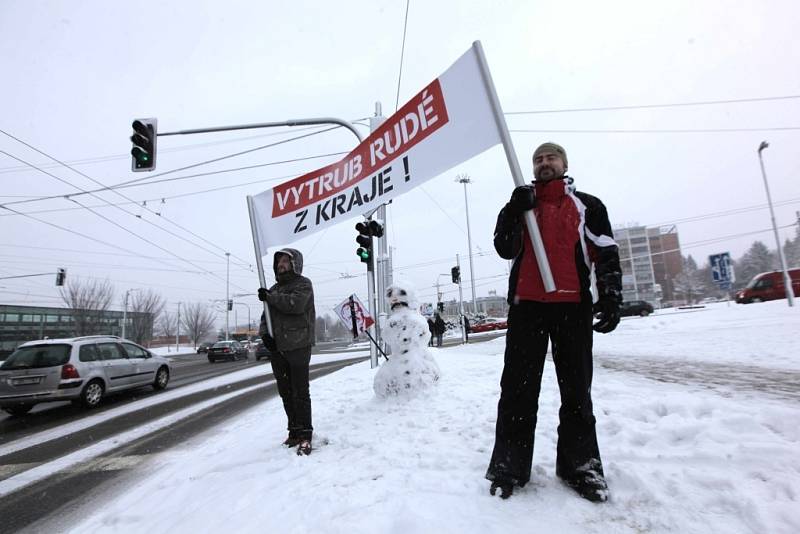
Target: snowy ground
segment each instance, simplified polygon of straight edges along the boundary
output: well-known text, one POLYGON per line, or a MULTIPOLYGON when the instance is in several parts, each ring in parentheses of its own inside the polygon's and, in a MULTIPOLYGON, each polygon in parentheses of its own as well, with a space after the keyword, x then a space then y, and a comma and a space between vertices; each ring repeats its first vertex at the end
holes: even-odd
POLYGON ((597 505, 581 499, 554 478, 558 392, 551 362, 545 367, 532 482, 506 502, 488 495, 488 483, 483 477, 492 447, 504 340, 434 351, 444 376, 434 390, 411 401, 377 401, 372 392, 373 372, 366 362, 312 382, 316 450, 307 458, 281 447, 286 423, 279 399, 273 399, 171 452, 154 457, 145 476, 120 497, 93 507, 96 512, 70 528, 74 532, 295 532, 414 533, 555 532, 800 533, 800 408, 797 393, 800 381, 784 384, 785 392, 742 387, 743 381, 759 379, 758 368, 767 374, 797 376, 800 369, 800 312, 780 301, 746 306, 721 304, 692 313, 665 312, 646 318, 625 319, 616 334, 595 337, 598 356, 593 390, 600 443, 611 494, 610 502, 597 505), (703 373, 683 379, 682 373, 695 367, 713 378, 712 370, 731 370, 740 382, 705 380, 703 373))

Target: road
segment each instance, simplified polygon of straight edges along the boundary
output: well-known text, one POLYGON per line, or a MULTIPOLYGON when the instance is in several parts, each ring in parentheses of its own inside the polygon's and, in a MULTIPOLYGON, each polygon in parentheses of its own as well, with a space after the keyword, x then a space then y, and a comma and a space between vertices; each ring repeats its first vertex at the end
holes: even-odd
MULTIPOLYGON (((146 474, 156 456, 278 394, 268 361, 255 362, 252 357, 247 361, 210 364, 203 354, 172 355, 172 379, 166 392, 156 392, 149 388, 108 396, 98 409, 87 411, 67 403, 48 403, 40 405, 23 417, 0 416, 0 534, 7 532, 59 532, 92 507, 128 488, 134 478, 146 474), (258 372, 257 366, 263 367, 263 373, 218 387, 202 387, 202 382, 233 372, 249 369, 258 372), (86 452, 105 443, 114 444, 98 455, 90 455, 86 452), (187 394, 173 398, 165 395, 193 384, 187 394), (158 427, 159 421, 175 416, 176 422, 158 427), (22 479, 34 480, 30 485, 20 485, 22 479), (187 411, 193 412, 187 416, 180 414, 187 411)), ((326 363, 311 362, 311 380, 367 359, 365 346, 350 347, 348 341, 317 344, 313 354, 352 353, 353 357, 326 363)), ((482 342, 502 336, 504 331, 476 335, 470 342, 482 342)), ((459 338, 447 338, 443 345, 452 346, 461 343, 459 338)))

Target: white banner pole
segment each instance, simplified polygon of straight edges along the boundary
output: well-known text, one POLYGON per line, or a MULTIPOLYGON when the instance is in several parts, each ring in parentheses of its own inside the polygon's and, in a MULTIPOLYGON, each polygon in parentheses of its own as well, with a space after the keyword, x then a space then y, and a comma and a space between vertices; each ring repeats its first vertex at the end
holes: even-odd
MULTIPOLYGON (((262 261, 262 253, 260 244, 259 233, 255 214, 255 210, 252 196, 247 195, 247 203, 256 258, 260 287, 267 287, 266 284, 262 261)), ((270 336, 274 338, 270 314, 267 302, 263 302, 264 313, 266 322, 267 330, 270 336)))
MULTIPOLYGON (((500 136, 515 185, 521 186, 526 184, 518 163, 512 141, 508 131, 503 113, 480 41, 475 41, 473 44, 482 78, 489 97, 498 132, 500 136)), ((533 209, 525 212, 525 220, 532 243, 535 256, 542 278, 544 288, 546 292, 554 292, 556 288, 539 229, 534 216, 533 209)))

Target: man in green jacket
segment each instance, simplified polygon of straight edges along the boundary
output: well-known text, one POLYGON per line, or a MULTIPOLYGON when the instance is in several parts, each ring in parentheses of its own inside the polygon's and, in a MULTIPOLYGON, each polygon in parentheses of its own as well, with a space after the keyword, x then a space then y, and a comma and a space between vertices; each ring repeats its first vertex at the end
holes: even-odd
POLYGON ((273 268, 277 283, 268 289, 258 288, 258 298, 268 304, 272 326, 272 336, 268 332, 263 312, 261 319, 260 334, 270 353, 270 359, 273 371, 288 420, 288 436, 283 445, 297 448, 297 455, 310 454, 312 449, 311 441, 313 432, 309 388, 309 367, 311 352, 315 339, 315 311, 312 281, 302 275, 303 257, 299 251, 285 247, 274 254, 273 268))

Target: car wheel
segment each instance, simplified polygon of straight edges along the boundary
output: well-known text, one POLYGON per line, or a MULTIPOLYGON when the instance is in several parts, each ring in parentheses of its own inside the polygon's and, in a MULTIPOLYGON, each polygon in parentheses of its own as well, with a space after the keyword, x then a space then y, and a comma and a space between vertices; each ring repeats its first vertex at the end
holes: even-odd
POLYGON ((646 317, 651 313, 647 310, 643 310, 640 312, 640 316, 642 317, 646 317))
POLYGON ((169 370, 166 366, 162 366, 157 371, 153 385, 153 389, 157 391, 164 390, 167 386, 169 382, 170 376, 169 370))
POLYGON ((86 385, 81 393, 80 402, 83 407, 89 409, 97 407, 101 402, 104 392, 104 386, 100 380, 92 380, 86 385))
POLYGON ((13 416, 23 416, 29 413, 33 406, 33 404, 20 404, 22 405, 9 406, 2 409, 13 416))
POLYGON ((214 359, 210 357, 208 359, 209 363, 215 363, 215 359, 214 359))

